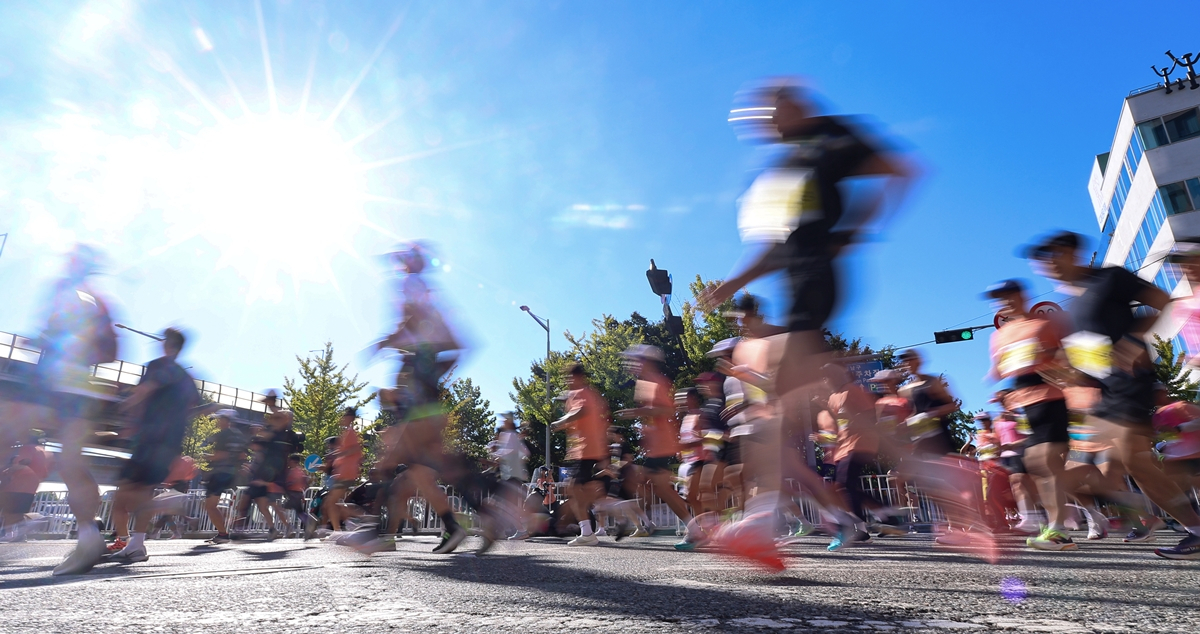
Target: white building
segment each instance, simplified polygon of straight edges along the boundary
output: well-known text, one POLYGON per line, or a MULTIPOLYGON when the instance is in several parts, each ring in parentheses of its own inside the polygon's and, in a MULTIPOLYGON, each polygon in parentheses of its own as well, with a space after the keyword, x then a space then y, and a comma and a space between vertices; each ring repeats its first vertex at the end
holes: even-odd
MULTIPOLYGON (((1094 264, 1124 266, 1175 296, 1190 295, 1192 290, 1176 266, 1163 261, 1177 240, 1200 240, 1200 88, 1194 90, 1186 80, 1181 87, 1172 85, 1169 95, 1162 84, 1133 91, 1124 101, 1111 149, 1095 157, 1088 187, 1097 220, 1103 235, 1098 239, 1094 264)), ((1175 348, 1193 354, 1200 350, 1189 350, 1179 336, 1180 324, 1168 315, 1159 322, 1157 334, 1165 339, 1174 339, 1175 348)))

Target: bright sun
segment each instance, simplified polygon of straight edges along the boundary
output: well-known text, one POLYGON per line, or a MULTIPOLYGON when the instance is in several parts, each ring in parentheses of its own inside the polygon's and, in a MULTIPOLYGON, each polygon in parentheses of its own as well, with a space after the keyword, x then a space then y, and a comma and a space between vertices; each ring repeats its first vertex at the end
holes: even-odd
POLYGON ((352 240, 363 219, 362 209, 365 180, 358 158, 330 127, 318 122, 283 116, 261 116, 229 121, 205 128, 182 144, 178 151, 179 166, 172 171, 181 182, 184 200, 176 201, 195 213, 203 226, 200 233, 220 250, 222 262, 250 275, 252 295, 271 296, 277 291, 279 273, 286 273, 296 280, 327 281, 334 279, 328 265, 335 253, 352 250, 352 240))

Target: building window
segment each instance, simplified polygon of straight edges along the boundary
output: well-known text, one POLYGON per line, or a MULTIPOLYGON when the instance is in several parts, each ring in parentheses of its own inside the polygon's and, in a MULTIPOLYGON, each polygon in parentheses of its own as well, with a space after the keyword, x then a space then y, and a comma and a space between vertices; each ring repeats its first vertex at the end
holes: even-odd
POLYGON ((1138 136, 1142 139, 1145 149, 1153 149, 1170 143, 1167 136, 1166 131, 1160 119, 1154 119, 1137 125, 1138 136))
POLYGON ((1185 182, 1191 201, 1193 209, 1200 209, 1200 178, 1193 178, 1186 181, 1185 182))
POLYGON ((1183 277, 1178 265, 1164 262, 1155 279, 1155 284, 1170 295, 1183 277))
POLYGON ((1140 161, 1144 153, 1144 149, 1140 133, 1136 128, 1131 136, 1129 146, 1126 153, 1126 162, 1131 173, 1135 174, 1140 161))
POLYGON ((1200 135, 1200 118, 1196 109, 1194 108, 1185 112, 1163 118, 1165 128, 1169 138, 1172 143, 1177 142, 1200 135))
POLYGON ((1190 211, 1194 209, 1188 189, 1184 183, 1181 182, 1164 185, 1159 188, 1159 192, 1163 200, 1168 213, 1173 215, 1190 211))

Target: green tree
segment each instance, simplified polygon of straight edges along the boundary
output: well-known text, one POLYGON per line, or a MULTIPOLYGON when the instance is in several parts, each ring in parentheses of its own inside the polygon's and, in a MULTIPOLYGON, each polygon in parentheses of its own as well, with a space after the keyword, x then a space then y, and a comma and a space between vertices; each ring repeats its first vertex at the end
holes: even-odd
MULTIPOLYGON (((627 320, 618 320, 609 314, 593 320, 591 330, 579 335, 563 333, 570 347, 564 352, 552 351, 549 361, 541 360, 531 363, 531 376, 514 378, 510 397, 516 405, 516 415, 527 429, 531 450, 530 466, 539 466, 544 462, 545 424, 561 414, 561 407, 552 406, 546 395, 545 378, 547 370, 550 374, 551 396, 566 391, 565 368, 571 362, 582 362, 593 384, 613 411, 633 406, 634 377, 625 369, 622 353, 633 344, 657 345, 665 354, 664 372, 678 386, 689 385, 699 373, 712 369, 714 362, 706 356, 717 341, 737 335, 732 325, 723 317, 723 313, 733 308, 732 302, 727 302, 713 311, 700 314, 690 302, 683 305, 684 332, 682 338, 671 334, 663 320, 651 321, 635 311, 627 320)), ((565 434, 559 432, 551 435, 552 462, 559 463, 565 454, 565 434)), ((698 276, 690 286, 694 298, 718 282, 705 282, 698 276)), ((630 439, 636 441, 631 421, 613 421, 625 430, 630 439)))
POLYGON ((300 365, 297 380, 285 376, 283 392, 295 417, 295 429, 305 435, 305 452, 324 455, 324 438, 339 434, 339 418, 346 407, 359 408, 373 401, 375 394, 360 399, 360 394, 367 384, 345 374, 347 365, 337 367, 333 360, 334 353, 331 342, 326 342, 323 351, 316 355, 305 358, 295 356, 300 365))
POLYGON ((706 291, 713 289, 720 285, 720 280, 704 281, 699 275, 688 285, 694 300, 683 303, 682 309, 683 331, 682 342, 688 365, 674 376, 676 387, 690 386, 698 374, 715 369, 715 361, 706 356, 716 343, 739 334, 734 322, 724 315, 735 308, 733 300, 728 300, 711 311, 701 312, 697 310, 695 301, 706 291))
MULTIPOLYGON (((525 429, 531 452, 529 463, 531 468, 544 464, 546 426, 556 418, 561 409, 547 397, 545 378, 548 372, 550 379, 550 396, 554 397, 566 390, 565 367, 575 359, 562 352, 552 351, 548 360, 540 360, 531 364, 530 376, 513 378, 513 391, 508 394, 515 405, 515 415, 521 426, 525 429)), ((565 453, 565 435, 561 432, 551 434, 551 460, 555 463, 561 462, 565 453)))
POLYGON ((496 417, 490 406, 490 402, 482 397, 480 388, 474 384, 470 378, 459 378, 442 387, 442 399, 447 411, 447 424, 444 437, 445 446, 448 450, 461 452, 477 464, 482 463, 488 456, 488 445, 494 438, 497 424, 496 417))
POLYGON ((1154 361, 1156 378, 1166 387, 1168 396, 1174 400, 1195 401, 1200 387, 1200 382, 1190 379, 1190 373, 1184 370, 1186 358, 1182 353, 1176 354, 1172 341, 1163 339, 1155 334, 1154 349, 1158 358, 1154 361))
MULTIPOLYGON (((217 432, 216 421, 210 416, 197 416, 190 421, 183 440, 181 455, 189 456, 194 459, 198 469, 207 469, 207 463, 202 457, 205 453, 210 453, 211 446, 210 437, 217 432)), ((212 403, 212 399, 201 392, 201 405, 212 403)))

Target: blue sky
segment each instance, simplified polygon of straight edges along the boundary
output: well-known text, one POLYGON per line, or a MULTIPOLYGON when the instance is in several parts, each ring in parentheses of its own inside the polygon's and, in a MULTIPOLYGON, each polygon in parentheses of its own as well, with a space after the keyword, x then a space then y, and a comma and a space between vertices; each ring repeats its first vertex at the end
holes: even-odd
MULTIPOLYGON (((1013 250, 1032 236, 1058 227, 1098 235, 1085 188, 1092 157, 1108 149, 1124 95, 1155 80, 1148 66, 1200 42, 1182 26, 1200 19, 1200 6, 1174 5, 1169 18, 1131 19, 1128 3, 1007 3, 1000 5, 792 2, 323 3, 263 0, 260 17, 253 2, 3 4, 0 9, 0 228, 10 239, 0 262, 0 330, 35 333, 38 290, 60 269, 60 255, 75 238, 99 243, 110 255, 103 286, 115 297, 119 321, 150 331, 181 324, 194 335, 188 359, 198 377, 260 391, 295 373, 295 357, 332 340, 339 359, 377 386, 392 368, 362 365, 356 353, 387 328, 389 281, 376 256, 401 239, 429 239, 445 268, 432 276, 474 347, 460 374, 474 378, 497 410, 507 408, 510 385, 544 349, 544 333, 516 307, 525 304, 552 321, 555 348, 566 346, 560 332, 582 333, 598 315, 659 314, 643 274, 651 257, 673 273, 680 289, 695 275, 723 277, 743 255, 735 224, 735 203, 763 153, 737 141, 725 120, 733 95, 743 83, 769 74, 808 76, 835 112, 863 114, 922 165, 924 179, 875 242, 856 248, 846 266, 847 300, 834 326, 875 345, 917 343, 944 327, 990 323, 980 290, 1001 277, 1033 277, 1013 250)), ((971 409, 985 405, 986 343, 923 347, 971 409)), ((145 363, 156 353, 139 338, 124 337, 121 357, 145 363)), ((778 291, 765 283, 755 289, 774 299, 778 291)))

